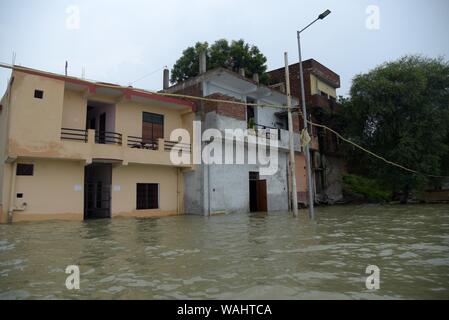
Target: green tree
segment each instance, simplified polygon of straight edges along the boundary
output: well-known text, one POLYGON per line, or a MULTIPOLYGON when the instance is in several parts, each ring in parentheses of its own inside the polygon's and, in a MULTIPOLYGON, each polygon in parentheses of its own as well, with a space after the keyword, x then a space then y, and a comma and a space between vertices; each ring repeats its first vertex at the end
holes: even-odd
POLYGON ((176 83, 181 82, 198 75, 199 71, 199 56, 201 51, 206 50, 207 62, 207 69, 212 69, 220 67, 227 68, 236 72, 241 68, 245 68, 246 75, 250 77, 255 73, 259 74, 261 83, 265 83, 269 80, 265 73, 267 68, 266 63, 267 59, 256 46, 250 45, 243 40, 233 41, 230 43, 225 39, 220 39, 210 46, 207 42, 197 42, 194 47, 189 47, 183 51, 182 55, 176 62, 171 72, 171 82, 176 83))
MULTIPOLYGON (((357 75, 353 80, 349 99, 343 101, 346 126, 345 132, 353 141, 390 160, 423 173, 435 175, 449 174, 449 137, 449 64, 441 58, 433 59, 417 56, 406 56, 396 61, 385 63, 365 74, 357 75)), ((402 192, 403 196, 400 202, 406 202, 410 192, 414 190, 420 190, 434 182, 424 175, 411 173, 389 165, 364 153, 350 147, 347 151, 349 166, 354 173, 364 175, 381 181, 384 186, 395 192, 402 192)))

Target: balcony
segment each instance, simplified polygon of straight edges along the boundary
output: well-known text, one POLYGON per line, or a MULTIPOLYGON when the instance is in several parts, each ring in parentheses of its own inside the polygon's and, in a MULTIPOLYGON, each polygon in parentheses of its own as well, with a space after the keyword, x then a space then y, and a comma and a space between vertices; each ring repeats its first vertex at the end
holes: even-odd
POLYGON ((281 129, 255 123, 252 129, 254 130, 249 129, 248 132, 250 133, 254 133, 254 135, 268 139, 272 139, 276 138, 270 131, 271 130, 275 130, 277 131, 277 139, 281 141, 281 133, 280 131, 281 129))
POLYGON ((191 145, 189 144, 171 141, 164 141, 164 151, 169 152, 171 152, 172 150, 179 151, 177 152, 181 151, 189 153, 191 152, 191 145))
POLYGON ((100 144, 104 144, 121 145, 122 143, 122 134, 114 132, 102 131, 95 131, 95 143, 100 144))
POLYGON ((66 140, 83 142, 87 143, 88 139, 87 130, 75 129, 66 128, 62 128, 61 131, 61 140, 66 140))
POLYGON ((340 111, 341 105, 333 98, 329 98, 326 96, 318 94, 315 94, 310 97, 310 100, 309 104, 313 107, 320 107, 326 109, 330 110, 328 111, 336 112, 340 111))
POLYGON ((141 137, 132 136, 128 136, 127 143, 130 148, 142 149, 153 150, 158 150, 159 146, 158 140, 154 139, 144 139, 141 137))
MULTIPOLYGON (((161 139, 145 139, 141 137, 123 135, 116 132, 101 132, 89 129, 85 130, 66 128, 62 128, 61 132, 62 150, 58 150, 59 157, 64 158, 85 160, 88 162, 98 159, 121 163, 125 165, 129 163, 167 165, 173 165, 170 159, 170 153, 172 150, 185 152, 190 154, 192 146, 188 143, 183 143, 161 139)), ((187 164, 179 166, 183 167, 191 167, 187 164)))

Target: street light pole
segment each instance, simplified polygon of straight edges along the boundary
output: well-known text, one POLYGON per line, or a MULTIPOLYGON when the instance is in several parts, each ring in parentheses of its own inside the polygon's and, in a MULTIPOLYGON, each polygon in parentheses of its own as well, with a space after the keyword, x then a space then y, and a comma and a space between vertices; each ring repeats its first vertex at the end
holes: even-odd
MULTIPOLYGON (((310 134, 309 132, 307 120, 307 114, 305 94, 304 83, 303 69, 301 53, 300 34, 314 23, 319 20, 321 20, 331 13, 330 9, 326 11, 319 15, 315 20, 310 23, 305 27, 299 31, 297 31, 298 53, 299 55, 300 80, 302 104, 302 109, 304 129, 310 134)), ((312 177, 311 162, 310 153, 308 144, 306 145, 303 152, 305 153, 307 171, 308 201, 309 215, 312 220, 315 216, 314 209, 314 194, 312 177)))
POLYGON ((288 55, 286 51, 284 54, 285 68, 285 72, 287 100, 288 117, 289 139, 290 161, 291 183, 292 191, 291 189, 292 201, 292 207, 294 216, 297 217, 298 215, 297 186, 296 183, 296 167, 295 160, 294 139, 294 135, 292 117, 291 95, 290 88, 289 68, 288 59, 288 55))

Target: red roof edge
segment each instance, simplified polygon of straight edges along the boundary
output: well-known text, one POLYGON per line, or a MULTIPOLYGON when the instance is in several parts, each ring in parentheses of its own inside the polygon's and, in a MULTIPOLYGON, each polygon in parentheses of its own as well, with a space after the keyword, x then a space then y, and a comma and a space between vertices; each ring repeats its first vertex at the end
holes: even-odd
POLYGON ((125 87, 113 84, 105 84, 97 83, 72 77, 60 75, 22 67, 16 67, 15 65, 14 70, 34 75, 41 76, 62 81, 76 84, 86 86, 89 92, 95 93, 97 88, 111 88, 122 89, 123 93, 127 96, 136 96, 156 100, 163 102, 176 104, 188 107, 193 111, 196 112, 196 107, 194 103, 189 101, 172 97, 169 97, 149 92, 142 90, 129 87, 125 87))

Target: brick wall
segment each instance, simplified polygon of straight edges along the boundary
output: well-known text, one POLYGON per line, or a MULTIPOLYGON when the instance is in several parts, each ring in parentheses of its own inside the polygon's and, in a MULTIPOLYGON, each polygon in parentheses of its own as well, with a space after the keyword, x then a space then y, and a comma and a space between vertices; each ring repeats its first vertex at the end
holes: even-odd
MULTIPOLYGON (((246 106, 237 104, 218 102, 204 101, 204 112, 206 113, 215 111, 218 114, 236 119, 246 121, 246 106)), ((243 102, 239 100, 229 96, 218 93, 214 93, 214 94, 207 96, 207 98, 224 100, 228 101, 243 102)))
MULTIPOLYGON (((180 94, 182 94, 191 96, 195 96, 202 97, 203 95, 201 83, 198 83, 191 86, 183 88, 173 93, 180 94)), ((193 102, 195 106, 195 111, 200 111, 201 109, 201 100, 184 98, 179 98, 185 100, 186 100, 190 102, 193 102)))
POLYGON ((301 129, 302 131, 303 126, 302 117, 301 119, 297 113, 293 113, 292 115, 293 131, 296 133, 300 133, 301 129))
MULTIPOLYGON (((336 88, 340 88, 340 79, 339 75, 334 72, 313 59, 308 59, 310 60, 303 61, 304 77, 305 95, 306 101, 309 105, 311 102, 311 90, 310 75, 313 74, 322 79, 336 88)), ((289 65, 291 94, 297 98, 301 99, 300 82, 299 63, 289 65)), ((285 72, 284 68, 278 68, 280 69, 273 70, 267 73, 271 76, 270 77, 273 84, 276 83, 285 82, 285 72)))
MULTIPOLYGON (((214 111, 218 114, 233 118, 239 120, 246 121, 246 106, 237 104, 207 101, 197 100, 185 98, 185 100, 194 102, 197 112, 204 110, 204 113, 206 113, 214 111)), ((180 94, 203 97, 201 82, 188 87, 181 88, 175 92, 180 94)), ((214 93, 214 94, 207 96, 207 98, 223 100, 230 101, 242 102, 242 101, 226 95, 219 93, 214 93)))

